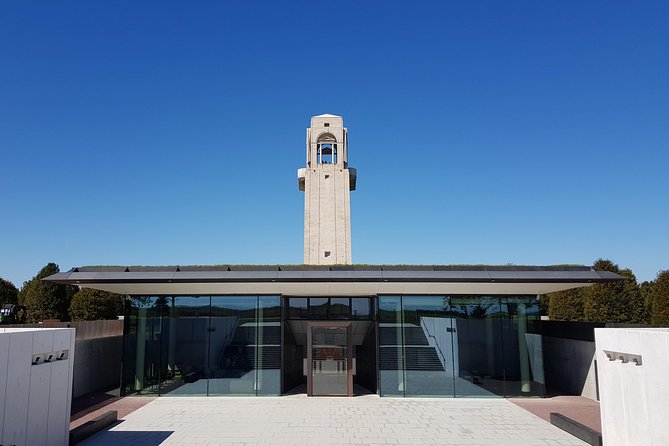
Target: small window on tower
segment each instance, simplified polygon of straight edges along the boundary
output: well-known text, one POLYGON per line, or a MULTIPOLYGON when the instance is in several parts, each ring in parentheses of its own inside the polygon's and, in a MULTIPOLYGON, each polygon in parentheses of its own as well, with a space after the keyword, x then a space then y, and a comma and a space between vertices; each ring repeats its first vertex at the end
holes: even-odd
POLYGON ((331 251, 325 251, 324 254, 325 257, 329 257, 331 255, 331 251))
POLYGON ((328 123, 324 123, 324 127, 329 127, 330 124, 328 123))

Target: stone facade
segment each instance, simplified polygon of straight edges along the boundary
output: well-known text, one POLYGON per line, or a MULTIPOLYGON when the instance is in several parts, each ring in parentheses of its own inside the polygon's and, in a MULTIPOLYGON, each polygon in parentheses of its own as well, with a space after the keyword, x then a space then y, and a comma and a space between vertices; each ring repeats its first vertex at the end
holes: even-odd
POLYGON ((304 243, 304 263, 314 265, 351 264, 350 191, 356 188, 356 170, 348 167, 348 145, 347 130, 343 125, 343 117, 327 114, 311 117, 311 125, 306 134, 306 167, 298 170, 299 189, 305 192, 304 243))

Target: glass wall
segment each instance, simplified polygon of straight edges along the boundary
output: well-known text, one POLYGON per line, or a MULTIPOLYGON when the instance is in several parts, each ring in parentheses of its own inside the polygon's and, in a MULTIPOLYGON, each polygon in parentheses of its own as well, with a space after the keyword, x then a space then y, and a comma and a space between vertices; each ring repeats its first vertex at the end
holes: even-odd
POLYGON ((280 391, 281 335, 281 308, 279 296, 162 296, 158 297, 133 297, 129 300, 126 315, 122 384, 123 394, 192 395, 278 395, 280 391))
POLYGON ((524 395, 544 395, 544 387, 538 300, 533 296, 379 296, 379 366, 381 395, 414 396, 483 397, 524 395))

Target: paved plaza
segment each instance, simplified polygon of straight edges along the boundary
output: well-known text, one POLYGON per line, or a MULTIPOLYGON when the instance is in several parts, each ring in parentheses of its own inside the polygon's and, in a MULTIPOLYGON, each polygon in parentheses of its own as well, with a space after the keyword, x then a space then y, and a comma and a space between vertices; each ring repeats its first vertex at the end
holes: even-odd
POLYGON ((304 394, 279 397, 256 398, 242 397, 198 397, 158 398, 126 416, 121 422, 107 431, 100 432, 81 444, 87 446, 224 445, 485 445, 509 446, 538 445, 581 446, 585 443, 505 399, 438 398, 381 398, 371 395, 349 398, 322 397, 308 399, 304 394))

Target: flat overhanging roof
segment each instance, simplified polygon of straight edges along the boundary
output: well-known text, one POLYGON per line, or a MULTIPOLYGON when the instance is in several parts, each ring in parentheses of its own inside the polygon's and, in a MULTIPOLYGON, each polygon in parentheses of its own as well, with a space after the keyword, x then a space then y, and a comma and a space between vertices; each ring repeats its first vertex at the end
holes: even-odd
POLYGON ((130 267, 81 267, 58 273, 43 279, 51 282, 89 287, 122 294, 137 295, 210 295, 275 294, 301 296, 323 296, 334 295, 365 296, 381 294, 417 294, 440 295, 463 294, 484 294, 530 295, 543 294, 600 283, 622 280, 622 276, 606 271, 597 271, 585 266, 517 266, 449 265, 363 265, 341 266, 279 265, 219 265, 215 266, 130 267))

